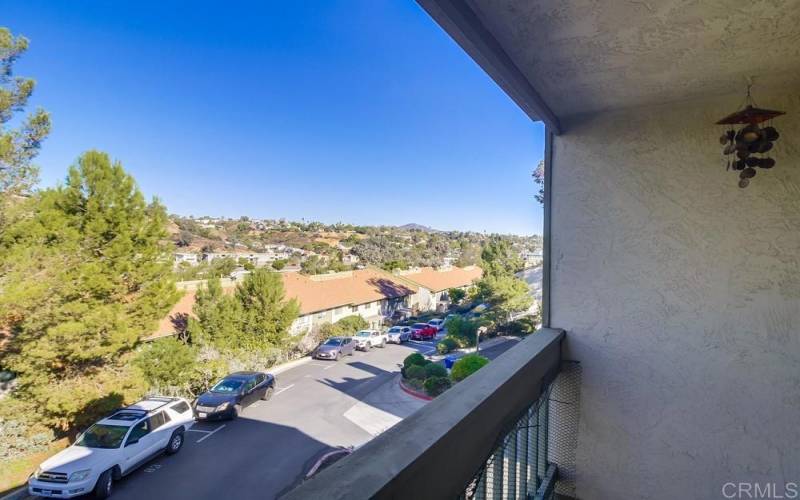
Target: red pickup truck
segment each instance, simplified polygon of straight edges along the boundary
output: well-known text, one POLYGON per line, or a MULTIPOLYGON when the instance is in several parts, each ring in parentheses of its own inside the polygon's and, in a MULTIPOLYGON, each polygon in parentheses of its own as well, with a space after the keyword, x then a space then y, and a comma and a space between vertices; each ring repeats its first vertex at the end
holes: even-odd
POLYGON ((437 328, 425 323, 416 323, 412 325, 411 340, 433 340, 437 333, 437 328))

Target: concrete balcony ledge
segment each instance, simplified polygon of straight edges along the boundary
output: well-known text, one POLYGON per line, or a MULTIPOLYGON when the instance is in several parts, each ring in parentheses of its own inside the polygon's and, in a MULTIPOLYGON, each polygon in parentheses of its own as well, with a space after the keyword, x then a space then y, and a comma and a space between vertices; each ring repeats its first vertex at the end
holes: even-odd
POLYGON ((303 500, 311 498, 340 499, 395 498, 434 499, 459 497, 495 447, 498 439, 541 394, 558 373, 561 359, 561 342, 564 337, 563 330, 544 329, 527 338, 492 362, 346 458, 301 484, 281 498, 291 500, 303 500))

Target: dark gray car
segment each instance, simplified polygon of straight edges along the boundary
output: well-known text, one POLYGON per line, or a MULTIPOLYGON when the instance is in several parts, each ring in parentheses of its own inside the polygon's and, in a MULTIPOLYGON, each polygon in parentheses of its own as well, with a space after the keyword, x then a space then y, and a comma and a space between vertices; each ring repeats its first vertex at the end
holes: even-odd
POLYGON ((324 342, 314 351, 313 356, 316 359, 320 359, 337 360, 341 357, 347 355, 353 355, 355 344, 351 337, 331 337, 324 342))

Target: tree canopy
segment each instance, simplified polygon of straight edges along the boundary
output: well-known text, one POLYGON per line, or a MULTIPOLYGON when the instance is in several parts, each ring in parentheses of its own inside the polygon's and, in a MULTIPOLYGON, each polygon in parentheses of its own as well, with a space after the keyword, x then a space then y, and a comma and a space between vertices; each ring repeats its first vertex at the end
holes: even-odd
POLYGON ((188 330, 191 340, 202 343, 206 342, 220 349, 232 351, 239 350, 256 350, 274 347, 283 347, 288 339, 288 332, 292 322, 299 316, 300 306, 296 299, 286 299, 282 280, 279 274, 261 267, 246 275, 242 283, 238 284, 233 294, 224 293, 219 280, 215 279, 209 280, 205 288, 198 290, 194 309, 195 319, 190 320, 188 330))
POLYGON ((170 246, 165 243, 166 211, 157 200, 147 203, 135 183, 119 163, 113 163, 105 153, 91 151, 84 154, 69 171, 65 185, 39 192, 26 202, 26 209, 9 220, 0 238, 0 328, 11 332, 11 337, 0 364, 16 373, 19 384, 13 396, 40 403, 43 418, 57 425, 66 425, 93 400, 107 396, 120 372, 121 356, 131 350, 142 335, 149 332, 177 299, 171 273, 170 246), (103 383, 88 380, 102 376, 103 383), (65 385, 71 385, 72 391, 64 391, 65 385))
POLYGON ((49 114, 40 108, 23 119, 17 128, 9 129, 7 126, 16 113, 24 109, 35 88, 35 81, 29 78, 13 77, 13 65, 28 48, 29 41, 23 36, 15 36, 6 28, 0 27, 0 192, 3 196, 26 193, 34 186, 37 180, 37 168, 30 162, 38 153, 41 143, 48 135, 51 127, 49 114))

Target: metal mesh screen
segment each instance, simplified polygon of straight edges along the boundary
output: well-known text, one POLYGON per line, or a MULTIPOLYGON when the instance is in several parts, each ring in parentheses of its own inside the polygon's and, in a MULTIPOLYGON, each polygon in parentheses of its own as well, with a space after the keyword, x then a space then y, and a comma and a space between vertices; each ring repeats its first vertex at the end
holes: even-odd
POLYGON ((462 498, 479 500, 520 499, 548 500, 554 498, 556 493, 574 497, 575 487, 575 452, 579 411, 580 363, 565 361, 559 374, 543 393, 509 428, 499 440, 493 452, 465 489, 462 498))
POLYGON ((495 450, 467 487, 462 497, 466 499, 504 499, 551 498, 552 494, 545 496, 536 496, 537 491, 546 480, 548 471, 548 418, 549 398, 551 384, 548 388, 522 415, 499 441, 495 450))
POLYGON ((576 455, 580 409, 581 363, 573 361, 563 361, 561 367, 561 371, 552 384, 549 399, 549 427, 548 440, 550 444, 548 448, 548 461, 556 465, 558 469, 558 477, 555 487, 555 492, 560 495, 575 497, 576 489, 575 479, 576 473, 576 455))

